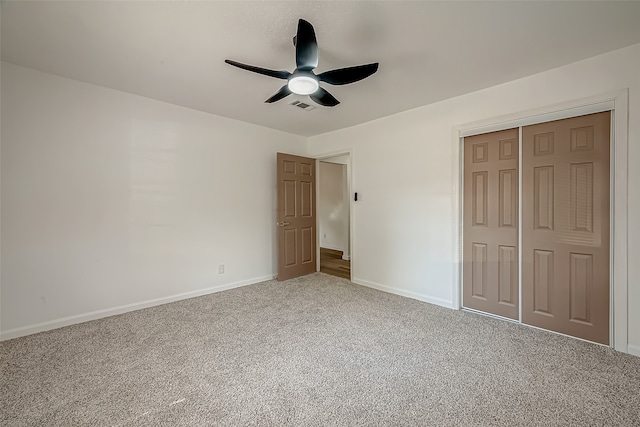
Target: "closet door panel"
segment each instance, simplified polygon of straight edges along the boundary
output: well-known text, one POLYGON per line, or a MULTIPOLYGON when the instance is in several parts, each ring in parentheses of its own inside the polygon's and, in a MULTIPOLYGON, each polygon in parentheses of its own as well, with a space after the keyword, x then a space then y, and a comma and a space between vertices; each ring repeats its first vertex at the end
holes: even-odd
POLYGON ((464 160, 463 279, 463 306, 469 308, 517 320, 519 312, 518 259, 518 128, 464 138, 464 160))
POLYGON ((609 328, 610 286, 609 281, 610 177, 609 167, 610 151, 610 111, 523 127, 522 244, 522 321, 527 324, 604 344, 609 344, 609 328))

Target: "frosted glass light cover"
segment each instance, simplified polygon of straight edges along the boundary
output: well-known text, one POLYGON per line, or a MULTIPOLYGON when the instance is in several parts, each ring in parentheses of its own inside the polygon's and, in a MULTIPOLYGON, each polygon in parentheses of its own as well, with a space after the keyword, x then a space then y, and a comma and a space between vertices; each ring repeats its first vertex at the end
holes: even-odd
POLYGON ((288 87, 293 93, 301 95, 307 95, 313 93, 318 90, 319 85, 317 80, 307 76, 298 76, 290 79, 288 83, 288 87))

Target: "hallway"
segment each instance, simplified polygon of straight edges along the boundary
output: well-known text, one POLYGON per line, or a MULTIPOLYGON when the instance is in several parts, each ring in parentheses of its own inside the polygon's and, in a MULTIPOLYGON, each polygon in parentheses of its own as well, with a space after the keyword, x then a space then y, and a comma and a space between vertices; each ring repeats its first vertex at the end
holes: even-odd
POLYGON ((335 250, 323 248, 320 248, 320 271, 324 273, 350 280, 351 278, 350 261, 341 259, 343 252, 335 250))

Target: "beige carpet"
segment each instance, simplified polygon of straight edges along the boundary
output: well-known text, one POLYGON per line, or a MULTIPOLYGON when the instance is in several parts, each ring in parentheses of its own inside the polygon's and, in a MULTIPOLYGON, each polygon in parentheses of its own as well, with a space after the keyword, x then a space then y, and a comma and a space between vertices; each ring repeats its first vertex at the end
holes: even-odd
POLYGON ((0 426, 142 426, 263 425, 267 426, 444 425, 640 425, 640 359, 595 345, 473 314, 450 310, 358 286, 344 280, 320 273, 282 283, 272 281, 82 324, 5 342, 0 345, 0 426))

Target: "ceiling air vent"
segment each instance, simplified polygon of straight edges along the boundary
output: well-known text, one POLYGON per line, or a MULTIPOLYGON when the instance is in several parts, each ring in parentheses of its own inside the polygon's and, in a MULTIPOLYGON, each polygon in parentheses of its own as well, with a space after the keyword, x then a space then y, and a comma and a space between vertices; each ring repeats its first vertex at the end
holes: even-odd
POLYGON ((296 100, 291 103, 290 104, 290 105, 295 106, 304 110, 309 111, 315 109, 316 107, 300 101, 298 100, 296 100))

